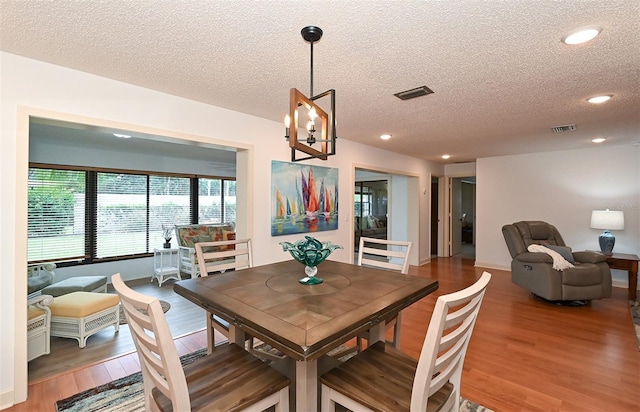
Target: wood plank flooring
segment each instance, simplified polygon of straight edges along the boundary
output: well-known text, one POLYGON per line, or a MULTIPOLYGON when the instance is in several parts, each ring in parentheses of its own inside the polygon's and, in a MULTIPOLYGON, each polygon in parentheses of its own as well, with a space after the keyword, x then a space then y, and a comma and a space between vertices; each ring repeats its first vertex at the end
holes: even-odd
MULTIPOLYGON (((488 269, 493 275, 485 297, 466 357, 462 380, 462 395, 496 411, 588 411, 638 412, 640 401, 640 356, 624 289, 614 288, 612 298, 595 301, 584 307, 563 307, 546 304, 532 298, 528 292, 512 283, 509 272, 488 269)), ((473 260, 454 258, 439 258, 419 268, 411 267, 410 274, 438 279, 440 290, 404 310, 402 321, 401 349, 414 357, 418 356, 437 296, 464 288, 478 279, 483 269, 473 267, 473 260)), ((54 401, 140 370, 136 354, 129 354, 75 369, 29 383, 29 400, 6 411, 54 411, 54 401)), ((207 345, 204 331, 186 335, 176 340, 179 353, 185 354, 207 345)), ((204 315, 195 318, 204 322, 204 315)))
MULTIPOLYGON (((83 350, 79 348, 77 340, 73 339, 51 337, 51 353, 33 360, 28 364, 29 382, 34 382, 62 372, 75 369, 100 361, 136 351, 127 325, 120 325, 120 329, 117 334, 112 326, 88 338, 87 345, 83 350)), ((152 284, 147 278, 128 282, 129 286, 146 295, 154 296, 171 304, 171 308, 166 314, 168 322, 174 337, 185 335, 204 328, 206 316, 204 310, 173 292, 173 281, 164 282, 161 288, 155 280, 152 284)), ((110 285, 109 293, 115 293, 110 285)))

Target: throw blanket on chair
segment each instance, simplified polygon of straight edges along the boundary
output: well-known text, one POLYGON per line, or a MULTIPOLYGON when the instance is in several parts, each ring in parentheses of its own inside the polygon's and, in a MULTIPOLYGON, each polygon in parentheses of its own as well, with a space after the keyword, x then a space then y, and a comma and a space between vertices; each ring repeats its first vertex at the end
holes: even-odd
POLYGON ((544 246, 535 244, 528 245, 528 252, 541 253, 545 253, 551 256, 553 260, 553 269, 557 270, 562 271, 567 268, 571 268, 575 266, 569 262, 565 259, 557 252, 544 246))

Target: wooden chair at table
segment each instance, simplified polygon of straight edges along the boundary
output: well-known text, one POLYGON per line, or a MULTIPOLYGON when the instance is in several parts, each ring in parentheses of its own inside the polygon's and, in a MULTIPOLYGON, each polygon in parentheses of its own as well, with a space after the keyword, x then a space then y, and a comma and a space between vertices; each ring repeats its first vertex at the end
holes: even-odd
POLYGON ((491 277, 489 273, 485 272, 476 283, 460 291, 438 297, 421 351, 420 358, 416 361, 388 344, 379 341, 336 368, 321 376, 322 412, 334 411, 337 403, 353 411, 409 411, 413 412, 458 411, 460 402, 460 389, 462 370, 466 352, 485 291, 491 277))
MULTIPOLYGON (((361 237, 359 245, 357 263, 358 266, 368 266, 397 271, 403 274, 407 274, 409 266, 409 256, 411 249, 412 243, 407 241, 396 241, 381 239, 361 237)), ((387 327, 393 327, 393 344, 398 350, 400 345, 401 312, 395 317, 387 321, 387 327)), ((368 333, 357 336, 357 347, 358 351, 362 351, 363 347, 362 339, 368 339, 368 333)))
MULTIPOLYGON (((239 239, 222 241, 202 242, 195 244, 196 255, 202 278, 219 272, 223 273, 228 270, 235 270, 253 267, 251 239, 239 239)), ((208 353, 212 353, 215 349, 214 330, 217 330, 226 337, 229 338, 229 323, 225 320, 216 315, 207 313, 207 331, 208 353)), ((263 351, 255 350, 253 337, 247 337, 245 344, 249 351, 271 359, 280 359, 280 357, 263 351)))
POLYGON ((274 406, 276 411, 289 411, 289 392, 290 380, 263 362, 236 345, 229 345, 203 357, 186 366, 182 367, 167 321, 158 299, 138 293, 126 286, 119 273, 112 276, 112 284, 120 297, 122 306, 138 353, 143 379, 145 403, 145 410, 150 411, 262 411, 274 406))

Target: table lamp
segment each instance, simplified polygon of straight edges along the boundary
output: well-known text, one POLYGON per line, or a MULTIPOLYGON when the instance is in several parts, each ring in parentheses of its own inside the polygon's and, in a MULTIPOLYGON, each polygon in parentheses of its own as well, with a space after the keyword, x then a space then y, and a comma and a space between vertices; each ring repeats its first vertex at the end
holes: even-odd
POLYGON ((607 209, 605 210, 592 210, 590 227, 596 229, 604 229, 604 232, 599 237, 599 243, 602 253, 609 255, 611 255, 615 242, 615 236, 609 230, 624 230, 624 215, 622 211, 611 211, 607 209))

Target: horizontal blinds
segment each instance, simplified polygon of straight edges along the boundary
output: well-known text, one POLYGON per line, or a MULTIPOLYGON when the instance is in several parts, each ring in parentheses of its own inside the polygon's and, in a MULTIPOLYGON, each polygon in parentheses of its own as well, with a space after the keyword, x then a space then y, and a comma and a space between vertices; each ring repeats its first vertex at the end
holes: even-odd
POLYGON ((85 258, 85 173, 81 171, 34 168, 30 168, 28 179, 28 259, 29 263, 54 260, 79 260, 85 258))
POLYGON ((236 222, 236 181, 225 180, 223 181, 224 191, 224 217, 223 222, 236 222))
POLYGON ((199 209, 198 218, 198 222, 203 224, 210 223, 222 223, 222 179, 200 178, 198 180, 198 203, 199 209))
POLYGON ((132 173, 109 170, 74 170, 49 168, 42 165, 29 169, 28 250, 29 262, 82 260, 88 262, 103 259, 115 259, 153 252, 154 248, 161 248, 168 237, 175 239, 174 226, 191 223, 195 199, 191 191, 192 181, 197 184, 199 202, 198 221, 202 223, 235 222, 236 214, 235 181, 218 178, 193 177, 164 174, 132 173))
POLYGON ((190 223, 191 198, 190 195, 190 179, 186 178, 167 176, 150 176, 149 183, 150 187, 149 206, 149 228, 150 252, 155 248, 161 248, 167 239, 165 239, 163 228, 167 230, 168 239, 175 238, 174 225, 186 225, 190 223))
POLYGON ((141 175, 118 173, 108 173, 98 172, 97 177, 97 220, 95 252, 95 257, 99 259, 113 257, 145 253, 147 252, 147 176, 141 175))

